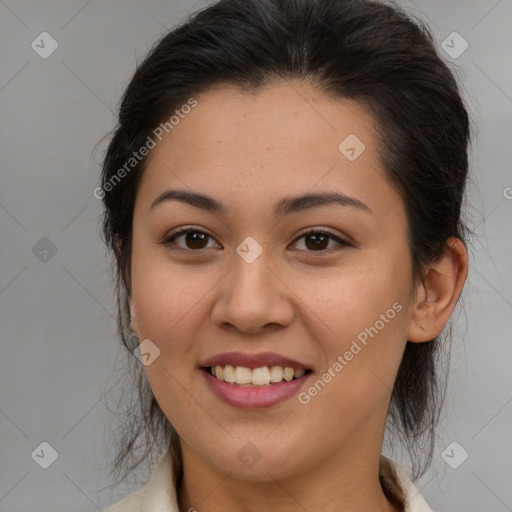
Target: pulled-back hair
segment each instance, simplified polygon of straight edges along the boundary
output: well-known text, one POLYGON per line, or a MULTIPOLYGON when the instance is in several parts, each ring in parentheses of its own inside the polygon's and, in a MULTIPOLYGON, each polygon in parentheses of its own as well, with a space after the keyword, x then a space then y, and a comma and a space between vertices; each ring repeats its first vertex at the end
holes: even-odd
MULTIPOLYGON (((101 195, 104 205, 102 236, 111 253, 117 297, 117 329, 123 344, 132 353, 139 343, 130 328, 129 304, 133 214, 136 194, 148 158, 143 158, 114 186, 106 186, 158 126, 191 98, 214 87, 228 84, 252 91, 272 82, 296 79, 315 85, 320 91, 334 98, 356 100, 373 114, 377 124, 379 141, 379 157, 387 179, 399 192, 406 208, 413 283, 422 282, 430 265, 439 260, 452 236, 465 242, 468 231, 460 219, 468 167, 468 145, 470 141, 470 121, 454 75, 437 52, 432 35, 423 22, 408 15, 398 5, 366 0, 220 0, 198 12, 162 38, 139 65, 122 98, 118 121, 103 162, 101 195)), ((446 367, 451 336, 447 328, 442 337, 421 343, 407 342, 392 394, 386 427, 407 447, 413 462, 413 478, 421 477, 432 461, 436 428, 446 389, 446 367)), ((117 439, 119 447, 114 465, 115 472, 125 469, 125 476, 159 446, 170 446, 176 457, 180 457, 178 438, 159 406, 145 377, 143 366, 132 356, 130 380, 137 386, 138 394, 132 395, 126 421, 117 439), (137 442, 142 450, 141 458, 135 459, 134 452, 137 442)))

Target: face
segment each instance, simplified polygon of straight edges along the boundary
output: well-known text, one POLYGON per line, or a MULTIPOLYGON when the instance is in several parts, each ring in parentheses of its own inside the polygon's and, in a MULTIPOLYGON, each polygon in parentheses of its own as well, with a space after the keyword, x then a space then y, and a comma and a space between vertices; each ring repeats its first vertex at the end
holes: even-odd
POLYGON ((137 194, 133 221, 131 325, 150 354, 145 370, 159 405, 180 436, 184 453, 220 470, 257 480, 289 476, 335 456, 360 457, 362 452, 380 453, 384 423, 395 376, 404 350, 411 316, 411 258, 407 240, 407 219, 402 200, 385 177, 378 156, 375 120, 356 102, 330 98, 312 86, 300 82, 271 84, 252 94, 227 85, 195 97, 197 105, 153 148, 137 194), (166 199, 160 195, 170 190, 187 192, 189 200, 176 194, 166 199), (209 366, 218 366, 219 377, 236 382, 224 382, 208 373, 209 366), (209 196, 212 200, 198 199, 194 194, 209 196))

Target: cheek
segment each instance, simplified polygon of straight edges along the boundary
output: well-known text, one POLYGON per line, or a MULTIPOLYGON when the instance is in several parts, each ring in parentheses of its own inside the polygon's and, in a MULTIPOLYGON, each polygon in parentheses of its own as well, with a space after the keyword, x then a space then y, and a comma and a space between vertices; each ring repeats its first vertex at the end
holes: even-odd
MULTIPOLYGON (((383 297, 381 301, 374 300, 360 304, 359 310, 348 300, 346 310, 340 314, 338 310, 332 311, 332 323, 337 336, 324 337, 320 341, 325 358, 325 365, 317 374, 308 387, 304 388, 298 398, 305 411, 310 411, 304 417, 310 431, 317 429, 317 419, 325 416, 326 411, 329 411, 329 429, 331 441, 344 442, 365 423, 375 413, 385 415, 406 340, 403 338, 405 309, 398 301, 392 302, 383 297)), ((319 443, 323 443, 320 435, 319 443)))
POLYGON ((410 284, 396 264, 382 262, 378 265, 369 265, 359 268, 331 270, 328 276, 322 279, 309 279, 298 276, 294 281, 294 291, 307 308, 309 318, 316 320, 318 340, 329 354, 341 350, 361 333, 378 322, 379 331, 399 332, 403 326, 404 313, 398 314, 397 309, 405 310, 405 301, 410 284), (397 306, 393 309, 395 302, 403 307, 397 306), (321 329, 323 336, 319 336, 321 329))
MULTIPOLYGON (((180 431, 188 431, 195 415, 204 421, 197 408, 199 402, 192 397, 196 395, 193 388, 197 360, 197 333, 208 318, 208 313, 205 309, 206 301, 201 300, 214 283, 212 276, 206 276, 185 274, 168 262, 149 262, 145 264, 141 261, 139 267, 143 272, 142 277, 134 288, 134 296, 141 335, 151 340, 158 348, 160 353, 153 363, 144 368, 153 393, 166 417, 180 431), (187 411, 187 415, 183 415, 183 411, 187 411)), ((138 272, 135 265, 134 273, 138 272)))
POLYGON ((328 407, 328 402, 338 403, 342 414, 347 411, 361 410, 361 404, 367 404, 362 408, 373 407, 391 391, 404 348, 408 323, 407 314, 408 289, 410 285, 407 274, 403 272, 406 263, 395 258, 380 257, 375 263, 357 271, 341 270, 307 296, 305 302, 320 320, 316 322, 318 326, 315 337, 325 358, 319 385, 323 396, 318 402, 319 408, 328 407), (327 382, 324 392, 322 385, 327 382))
POLYGON ((145 337, 154 338, 156 343, 163 343, 174 346, 168 340, 177 339, 185 339, 190 329, 197 330, 201 321, 200 315, 205 303, 204 299, 215 284, 217 278, 211 274, 211 270, 202 270, 198 267, 184 271, 184 269, 162 256, 152 258, 143 256, 139 258, 135 256, 132 264, 133 288, 133 298, 140 330, 145 337))

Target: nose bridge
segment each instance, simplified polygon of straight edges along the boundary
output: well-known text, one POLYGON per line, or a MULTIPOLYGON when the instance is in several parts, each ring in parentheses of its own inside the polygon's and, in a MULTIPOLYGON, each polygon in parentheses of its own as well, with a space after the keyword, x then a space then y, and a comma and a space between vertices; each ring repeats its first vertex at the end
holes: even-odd
POLYGON ((213 313, 213 320, 217 323, 229 323, 241 330, 255 331, 260 327, 270 323, 287 324, 293 315, 293 310, 286 292, 286 287, 276 276, 276 266, 271 251, 262 247, 256 240, 247 238, 237 247, 233 262, 232 268, 223 284, 222 291, 213 313))
POLYGON ((266 247, 261 246, 253 237, 247 237, 236 249, 236 253, 233 264, 233 271, 231 276, 229 285, 230 289, 230 294, 234 294, 242 298, 251 299, 255 307, 260 297, 267 302, 276 290, 275 275, 270 269, 272 266, 272 251, 266 247))

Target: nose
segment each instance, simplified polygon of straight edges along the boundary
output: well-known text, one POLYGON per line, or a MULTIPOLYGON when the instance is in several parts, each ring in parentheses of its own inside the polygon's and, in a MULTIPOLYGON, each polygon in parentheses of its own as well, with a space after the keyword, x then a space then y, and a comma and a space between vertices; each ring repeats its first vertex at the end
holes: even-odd
POLYGON ((264 250, 260 256, 250 263, 235 253, 233 267, 219 284, 218 294, 211 318, 214 324, 225 329, 232 328, 247 333, 256 334, 261 331, 267 331, 272 328, 285 327, 291 323, 294 315, 293 294, 282 267, 272 264, 271 258, 264 250))

